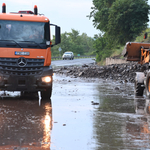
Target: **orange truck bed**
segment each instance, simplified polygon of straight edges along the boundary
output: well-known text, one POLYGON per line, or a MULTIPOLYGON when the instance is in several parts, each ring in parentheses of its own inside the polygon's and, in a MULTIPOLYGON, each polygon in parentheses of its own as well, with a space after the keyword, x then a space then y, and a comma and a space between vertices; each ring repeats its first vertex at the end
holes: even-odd
POLYGON ((140 63, 141 64, 148 63, 149 61, 149 57, 150 43, 139 43, 133 42, 129 42, 127 43, 126 43, 125 47, 122 53, 125 58, 126 56, 128 62, 129 61, 136 61, 140 63))

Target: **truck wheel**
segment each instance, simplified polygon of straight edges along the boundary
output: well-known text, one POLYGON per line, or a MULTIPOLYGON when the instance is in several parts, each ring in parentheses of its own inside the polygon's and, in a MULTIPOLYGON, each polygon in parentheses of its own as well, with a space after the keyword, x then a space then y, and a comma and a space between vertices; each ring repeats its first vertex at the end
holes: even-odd
POLYGON ((48 99, 46 100, 50 99, 52 92, 52 87, 45 89, 45 91, 41 91, 41 96, 42 100, 44 100, 48 99))
POLYGON ((147 98, 150 98, 150 72, 148 72, 146 78, 146 84, 145 82, 146 86, 146 94, 147 98))
POLYGON ((144 73, 140 72, 136 72, 135 82, 134 89, 135 96, 143 96, 144 88, 145 88, 144 85, 144 76, 145 78, 144 73))
POLYGON ((139 81, 135 81, 135 96, 143 96, 144 87, 142 86, 145 84, 139 83, 137 82, 139 81))

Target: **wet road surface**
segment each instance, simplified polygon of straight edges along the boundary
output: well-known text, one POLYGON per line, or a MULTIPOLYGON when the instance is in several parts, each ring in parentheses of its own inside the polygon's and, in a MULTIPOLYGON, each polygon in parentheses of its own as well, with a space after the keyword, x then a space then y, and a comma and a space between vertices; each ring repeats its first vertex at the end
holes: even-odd
POLYGON ((149 122, 150 120, 149 113, 150 109, 149 101, 144 98, 134 98, 133 91, 133 84, 124 84, 96 79, 85 79, 71 78, 63 76, 58 76, 54 75, 54 79, 53 92, 51 100, 45 101, 41 101, 39 97, 32 97, 21 98, 17 92, 13 93, 6 93, 6 97, 3 92, 1 92, 0 107, 0 150, 41 150, 121 150, 137 150, 150 149, 150 126, 149 122))
POLYGON ((93 63, 91 64, 95 63, 95 59, 93 58, 82 58, 84 59, 80 59, 68 60, 58 60, 52 61, 52 65, 54 69, 62 66, 72 66, 70 65, 75 66, 75 65, 78 66, 85 64, 89 64, 93 63))

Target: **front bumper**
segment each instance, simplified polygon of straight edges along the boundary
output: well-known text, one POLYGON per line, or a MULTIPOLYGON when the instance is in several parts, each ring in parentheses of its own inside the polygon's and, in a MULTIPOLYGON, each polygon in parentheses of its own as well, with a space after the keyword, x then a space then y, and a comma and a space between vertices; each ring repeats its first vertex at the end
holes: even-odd
POLYGON ((0 74, 0 90, 15 91, 26 91, 30 92, 37 91, 43 91, 47 88, 52 87, 52 81, 53 71, 52 67, 45 67, 40 75, 25 75, 27 76, 19 75, 10 75, 0 74), (42 81, 42 77, 46 77, 44 76, 49 76, 51 79, 51 81, 47 83, 43 82, 42 81))
POLYGON ((63 59, 70 59, 72 57, 70 56, 63 56, 63 59))

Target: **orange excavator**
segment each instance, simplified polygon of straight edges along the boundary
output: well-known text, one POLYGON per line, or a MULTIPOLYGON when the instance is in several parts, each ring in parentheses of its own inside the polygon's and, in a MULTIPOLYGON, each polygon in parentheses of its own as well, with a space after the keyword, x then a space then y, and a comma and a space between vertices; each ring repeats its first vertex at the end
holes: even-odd
MULTIPOLYGON (((123 54, 127 61, 130 61, 137 62, 142 65, 147 64, 149 64, 149 69, 150 67, 150 43, 141 43, 131 42, 127 42, 124 49, 122 54, 123 54)), ((147 73, 141 72, 136 72, 135 81, 135 96, 143 96, 144 90, 145 89, 146 96, 149 98, 150 98, 150 72, 148 69, 147 73)), ((144 34, 144 39, 148 38, 147 37, 147 33, 144 34)))
POLYGON ((50 24, 50 20, 42 14, 38 14, 38 10, 36 4, 34 7, 34 12, 30 11, 21 11, 13 13, 6 13, 6 5, 4 2, 2 5, 2 13, 0 13, 0 90, 15 91, 20 91, 22 95, 27 94, 25 93, 31 94, 36 93, 40 91, 42 99, 50 99, 52 91, 53 71, 51 64, 51 47, 60 43, 60 27, 54 24, 50 24), (50 36, 51 26, 55 26, 55 42, 56 43, 52 44, 50 36))

